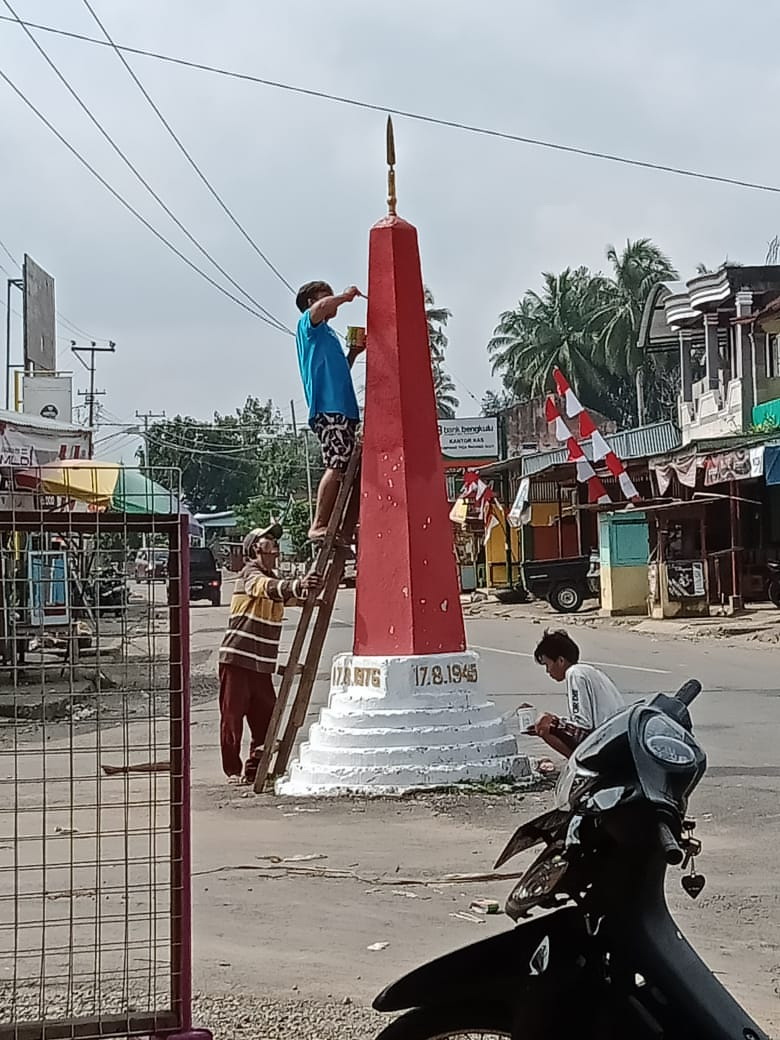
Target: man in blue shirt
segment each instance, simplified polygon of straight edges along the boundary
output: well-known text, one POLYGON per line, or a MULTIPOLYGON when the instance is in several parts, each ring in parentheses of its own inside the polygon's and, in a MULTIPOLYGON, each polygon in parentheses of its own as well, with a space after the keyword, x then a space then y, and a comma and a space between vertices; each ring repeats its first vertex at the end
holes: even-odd
POLYGON ((365 347, 352 349, 345 355, 338 337, 328 324, 342 304, 353 301, 361 292, 353 285, 337 296, 325 281, 311 281, 302 286, 296 297, 296 303, 302 314, 297 326, 296 341, 299 368, 309 409, 309 424, 320 441, 325 472, 318 489, 315 515, 309 533, 311 541, 319 541, 325 536, 342 477, 354 449, 359 418, 359 410, 351 375, 352 364, 365 347))

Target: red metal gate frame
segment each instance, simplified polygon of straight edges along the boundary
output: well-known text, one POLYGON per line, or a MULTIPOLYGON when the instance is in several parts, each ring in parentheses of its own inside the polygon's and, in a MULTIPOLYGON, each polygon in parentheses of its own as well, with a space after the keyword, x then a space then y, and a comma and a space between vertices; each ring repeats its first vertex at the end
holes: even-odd
MULTIPOLYGON (((87 534, 155 531, 167 534, 173 571, 169 576, 171 625, 169 638, 170 656, 171 884, 171 983, 172 1009, 170 1014, 122 1015, 49 1022, 20 1022, 0 1025, 0 1040, 75 1040, 80 1037, 152 1036, 169 1040, 211 1040, 211 1032, 192 1026, 192 970, 191 797, 189 570, 189 521, 186 515, 71 514, 51 514, 52 528, 61 519, 69 531, 87 534)), ((46 514, 34 512, 0 513, 0 533, 17 532, 35 533, 40 531, 46 514)))

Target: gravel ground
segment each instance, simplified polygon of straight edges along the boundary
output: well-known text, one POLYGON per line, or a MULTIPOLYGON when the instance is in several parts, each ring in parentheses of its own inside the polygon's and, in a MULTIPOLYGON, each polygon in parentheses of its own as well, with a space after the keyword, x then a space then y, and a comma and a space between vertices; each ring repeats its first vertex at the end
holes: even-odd
MULTIPOLYGON (((220 994, 195 994, 193 1001, 193 1020, 194 1026, 209 1029, 217 1040, 319 1040, 372 1040, 391 1019, 352 1003, 348 996, 337 1001, 291 1000, 276 1001, 227 992, 220 994)), ((95 1015, 94 991, 80 986, 67 998, 66 993, 47 988, 46 1011, 49 1021, 95 1015)), ((0 1023, 33 1021, 39 1019, 39 990, 35 987, 19 987, 12 1005, 10 991, 0 984, 0 1023)), ((148 994, 140 995, 134 1007, 120 997, 103 996, 100 1009, 106 1014, 125 1014, 132 1008, 140 1013, 149 1006, 148 994)))
POLYGON ((229 994, 197 996, 194 1001, 193 1019, 195 1024, 209 1029, 213 1032, 215 1040, 293 1040, 373 1040, 384 1026, 391 1020, 391 1016, 380 1015, 370 1009, 342 1001, 324 1002, 310 1000, 294 1001, 275 1001, 229 994))

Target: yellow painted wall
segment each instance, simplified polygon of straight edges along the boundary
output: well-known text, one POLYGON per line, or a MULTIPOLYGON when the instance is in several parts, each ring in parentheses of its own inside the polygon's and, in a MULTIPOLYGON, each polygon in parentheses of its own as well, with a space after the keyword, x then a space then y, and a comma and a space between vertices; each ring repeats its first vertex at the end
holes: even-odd
MULTIPOLYGON (((502 525, 493 529, 486 547, 487 580, 491 588, 507 584, 506 569, 506 554, 505 533, 502 525)), ((558 519, 558 505, 554 503, 539 503, 531 505, 531 515, 529 523, 531 527, 551 527, 558 519)), ((512 555, 516 565, 521 559, 522 528, 510 528, 512 555)))
POLYGON ((531 515, 530 522, 531 526, 550 526, 557 520, 558 514, 558 507, 557 503, 539 503, 531 505, 531 515))
POLYGON ((602 612, 611 615, 637 615, 646 616, 648 612, 647 600, 649 593, 647 565, 634 567, 616 567, 602 566, 600 571, 602 612))
MULTIPOLYGON (((507 585, 506 564, 506 543, 504 527, 500 525, 493 529, 485 549, 486 559, 488 584, 492 587, 507 585)), ((522 528, 510 528, 510 533, 513 561, 517 564, 521 558, 520 536, 522 528)), ((517 577, 518 570, 514 567, 514 576, 517 577)))

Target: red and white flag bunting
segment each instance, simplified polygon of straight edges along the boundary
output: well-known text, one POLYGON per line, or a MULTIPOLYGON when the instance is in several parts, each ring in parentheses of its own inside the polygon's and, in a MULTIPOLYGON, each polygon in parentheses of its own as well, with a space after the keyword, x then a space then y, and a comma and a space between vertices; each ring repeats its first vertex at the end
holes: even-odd
POLYGON ((473 471, 467 471, 464 475, 460 498, 474 501, 478 506, 485 529, 484 541, 487 542, 493 530, 503 520, 504 512, 497 497, 491 488, 473 471))
POLYGON ((553 376, 558 394, 564 398, 566 415, 571 418, 581 415, 585 410, 575 395, 568 382, 558 368, 554 368, 553 372, 553 376))
MULTIPOLYGON (((623 463, 614 452, 576 396, 562 372, 555 367, 553 376, 557 392, 564 399, 567 418, 578 418, 580 439, 590 438, 594 462, 602 461, 616 479, 626 499, 631 501, 638 500, 640 496, 623 463)), ((581 447, 560 414, 553 398, 548 396, 545 409, 547 421, 555 424, 556 438, 567 445, 570 461, 575 462, 578 481, 588 484, 590 502, 607 502, 611 501, 602 483, 591 464, 585 457, 581 447)))

